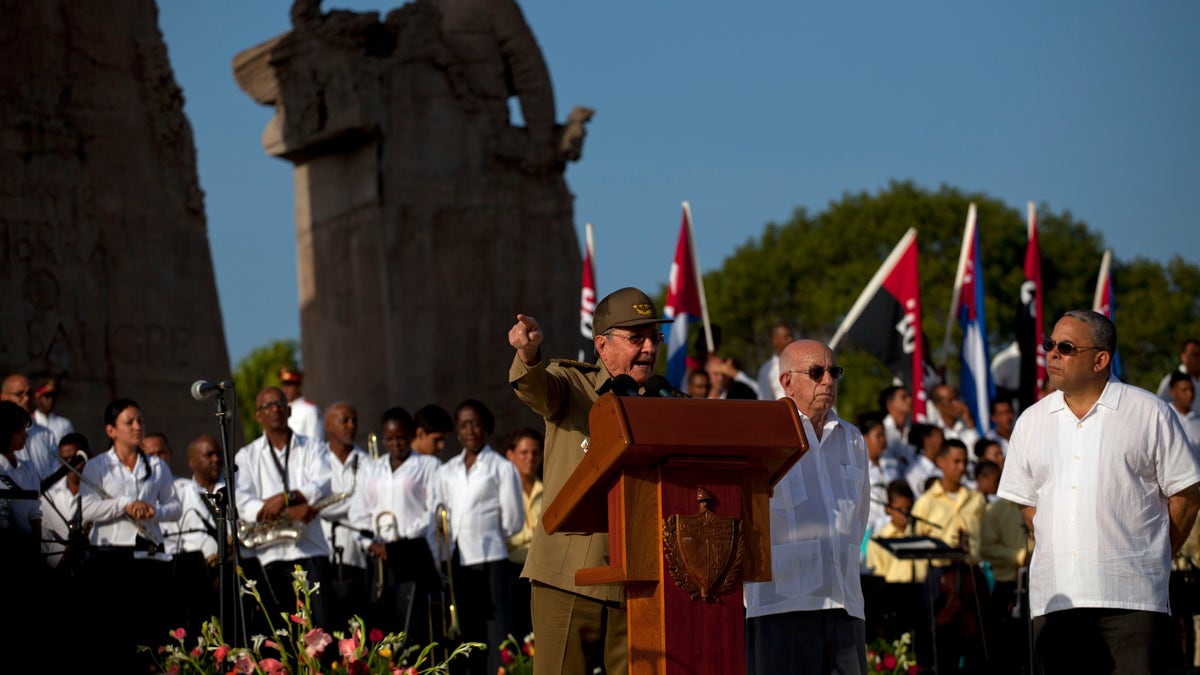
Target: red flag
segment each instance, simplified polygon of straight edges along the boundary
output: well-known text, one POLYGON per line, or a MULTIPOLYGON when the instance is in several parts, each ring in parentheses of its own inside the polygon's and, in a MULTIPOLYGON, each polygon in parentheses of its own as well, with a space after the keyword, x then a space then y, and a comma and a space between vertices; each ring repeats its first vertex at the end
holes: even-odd
POLYGON ((696 260, 692 231, 690 206, 683 201, 683 216, 675 253, 669 274, 667 294, 664 306, 664 317, 674 319, 674 324, 663 324, 662 329, 666 336, 667 371, 665 376, 671 385, 679 389, 686 389, 685 377, 687 373, 687 347, 690 325, 703 322, 708 348, 712 352, 711 328, 708 321, 703 283, 696 260))
POLYGON ((1028 241, 1024 264, 1025 280, 1021 287, 1020 296, 1022 306, 1018 316, 1016 331, 1021 355, 1021 372, 1019 398, 1022 410, 1027 408, 1040 399, 1047 379, 1045 352, 1042 346, 1044 332, 1042 300, 1041 260, 1038 240, 1035 204, 1031 200, 1027 203, 1028 225, 1028 241))
POLYGON ((597 300, 595 279, 593 269, 593 231, 591 222, 585 225, 586 247, 583 264, 580 313, 580 332, 578 340, 579 344, 577 360, 585 362, 593 362, 594 349, 593 332, 593 316, 597 300))
MULTIPOLYGON (((1111 262, 1112 254, 1110 249, 1103 253, 1094 296, 1093 310, 1107 317, 1110 321, 1114 321, 1114 310, 1113 289, 1111 269, 1111 262)), ((1119 354, 1115 352, 1112 356, 1111 373, 1120 380, 1123 376, 1119 354)))
POLYGON ((925 339, 922 333, 916 229, 910 228, 890 254, 863 291, 829 343, 834 350, 843 336, 849 337, 856 345, 880 359, 913 395, 913 420, 925 422, 927 396, 924 385, 927 363, 925 339))

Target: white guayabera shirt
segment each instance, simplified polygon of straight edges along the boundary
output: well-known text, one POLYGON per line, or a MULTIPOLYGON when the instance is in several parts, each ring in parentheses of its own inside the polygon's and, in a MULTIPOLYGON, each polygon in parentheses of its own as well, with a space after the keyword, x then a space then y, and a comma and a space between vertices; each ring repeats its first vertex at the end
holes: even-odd
POLYGON ((1110 379, 1096 404, 1081 418, 1076 418, 1058 391, 1044 398, 1019 416, 1011 440, 997 496, 1021 505, 1037 507, 1033 531, 1037 541, 1030 569, 1031 610, 1034 617, 1070 608, 1112 608, 1167 613, 1171 551, 1167 498, 1200 480, 1200 459, 1171 408, 1150 392, 1110 379))

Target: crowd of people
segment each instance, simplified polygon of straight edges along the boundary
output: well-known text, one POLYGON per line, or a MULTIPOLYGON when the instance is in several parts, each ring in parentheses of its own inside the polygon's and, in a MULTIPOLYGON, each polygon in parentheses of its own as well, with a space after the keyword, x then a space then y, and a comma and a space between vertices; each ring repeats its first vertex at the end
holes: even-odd
MULTIPOLYGON (((544 330, 533 316, 519 314, 507 337, 514 354, 508 377, 515 395, 545 420, 545 430, 518 428, 493 446, 496 422, 486 403, 470 398, 453 408, 387 409, 363 448, 355 404, 345 400, 319 407, 302 396, 303 373, 289 365, 254 400, 262 435, 233 453, 237 483, 227 491, 224 453, 212 435, 187 440, 188 476, 172 476, 168 435, 153 431, 135 400, 116 398, 103 410, 107 449, 53 411, 59 383, 9 375, 0 389, 0 470, 6 497, 0 501, 0 529, 8 556, 55 609, 75 603, 122 610, 123 621, 79 621, 86 647, 116 665, 146 666, 130 645, 160 645, 174 626, 193 634, 229 600, 249 633, 266 633, 270 619, 294 610, 293 574, 297 566, 323 590, 311 598, 312 624, 341 630, 355 614, 386 631, 404 631, 413 643, 475 641, 490 646, 454 664, 459 673, 496 673, 504 637, 537 634, 536 674, 628 671, 626 600, 620 584, 578 585, 574 572, 608 564, 605 534, 549 533, 537 526, 542 507, 560 492, 587 450, 589 409, 619 376, 643 385, 656 368, 663 318, 643 291, 626 287, 600 300, 593 316, 595 363, 548 358, 541 351, 544 330), (233 559, 262 591, 264 608, 247 607, 225 562, 233 559), (463 450, 443 463, 436 455, 454 433, 463 450), (237 518, 224 542, 220 534, 227 515, 237 518)), ((1086 664, 1097 672, 1166 672, 1196 659, 1192 614, 1200 613, 1177 585, 1193 579, 1200 560, 1194 526, 1200 506, 1200 341, 1185 342, 1179 366, 1154 394, 1123 383, 1110 374, 1117 334, 1110 320, 1092 311, 1071 311, 1059 319, 1045 343, 1049 388, 1039 402, 1023 411, 1008 399, 991 400, 989 421, 975 421, 953 386, 943 381, 930 388, 925 419, 913 419, 913 393, 898 384, 879 392, 877 409, 847 422, 836 413, 838 381, 847 374, 825 343, 796 337, 785 322, 771 326, 772 357, 751 378, 733 360, 714 354, 690 362, 686 394, 696 398, 787 398, 798 410, 809 450, 774 488, 770 499, 772 579, 744 585, 747 672, 866 673, 868 642, 910 632, 921 667, 941 673, 1052 673, 1086 664)))

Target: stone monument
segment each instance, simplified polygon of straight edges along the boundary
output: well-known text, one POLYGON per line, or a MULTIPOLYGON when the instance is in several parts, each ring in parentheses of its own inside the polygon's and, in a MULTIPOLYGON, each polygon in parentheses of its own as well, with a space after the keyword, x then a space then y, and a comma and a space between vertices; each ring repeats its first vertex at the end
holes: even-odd
POLYGON ((99 3, 64 0, 0 1, 0 172, 0 372, 60 378, 62 395, 57 411, 71 419, 98 453, 109 447, 103 426, 103 407, 115 397, 133 397, 143 408, 148 429, 165 432, 175 448, 176 472, 187 476, 185 443, 199 433, 218 434, 212 405, 193 401, 188 389, 195 379, 228 379, 230 368, 211 260, 202 193, 198 183, 193 137, 158 25, 154 0, 115 0, 99 3))
POLYGON ((589 108, 575 108, 564 125, 557 124, 549 72, 533 34, 514 0, 416 0, 386 14, 321 10, 319 1, 299 0, 291 8, 292 30, 236 55, 233 64, 237 84, 255 100, 275 110, 262 138, 265 150, 294 164, 299 289, 306 395, 323 406, 342 398, 357 404, 361 429, 374 431, 385 408, 398 404, 410 411, 432 402, 452 410, 463 398, 479 398, 497 414, 497 435, 519 424, 541 425, 515 398, 505 380, 513 354, 506 337, 518 311, 534 315, 547 327, 546 355, 571 355, 578 328, 581 258, 573 223, 573 200, 563 176, 568 161, 579 159, 589 108), (510 122, 509 102, 519 102, 524 125, 510 122))

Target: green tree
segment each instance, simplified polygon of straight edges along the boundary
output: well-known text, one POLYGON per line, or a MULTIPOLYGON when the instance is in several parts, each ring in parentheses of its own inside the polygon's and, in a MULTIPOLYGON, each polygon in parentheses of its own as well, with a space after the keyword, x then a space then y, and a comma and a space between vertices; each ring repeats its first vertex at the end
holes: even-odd
POLYGON ((293 340, 279 340, 253 350, 237 364, 233 375, 237 398, 236 402, 243 435, 243 443, 234 443, 234 447, 240 447, 261 434, 261 428, 255 419, 255 399, 259 391, 266 386, 279 386, 278 371, 280 367, 286 365, 296 367, 299 361, 299 344, 293 340))
MULTIPOLYGON (((741 362, 748 373, 770 356, 769 327, 777 319, 789 320, 798 336, 829 340, 878 267, 909 227, 917 227, 923 328, 934 364, 946 366, 948 380, 957 386, 959 329, 952 325, 952 349, 942 354, 942 343, 968 206, 973 201, 977 207, 989 344, 994 354, 1013 341, 1027 236, 1025 207, 1013 208, 982 193, 968 193, 943 185, 935 193, 908 182, 894 182, 877 194, 847 194, 814 217, 799 208, 785 224, 767 223, 762 235, 739 246, 718 269, 703 275, 711 322, 721 330, 720 352, 741 362)), ((1175 364, 1182 339, 1200 334, 1200 269, 1177 258, 1165 268, 1141 259, 1127 265, 1113 264, 1116 283, 1116 320, 1127 381, 1150 388, 1175 364)), ((1039 244, 1042 258, 1043 302, 1047 333, 1064 310, 1091 307, 1103 246, 1102 238, 1066 212, 1054 213, 1044 204, 1038 207, 1039 244)), ((876 407, 876 393, 890 382, 891 375, 871 356, 847 344, 839 347, 838 359, 848 370, 839 392, 839 411, 846 419, 876 407)))

